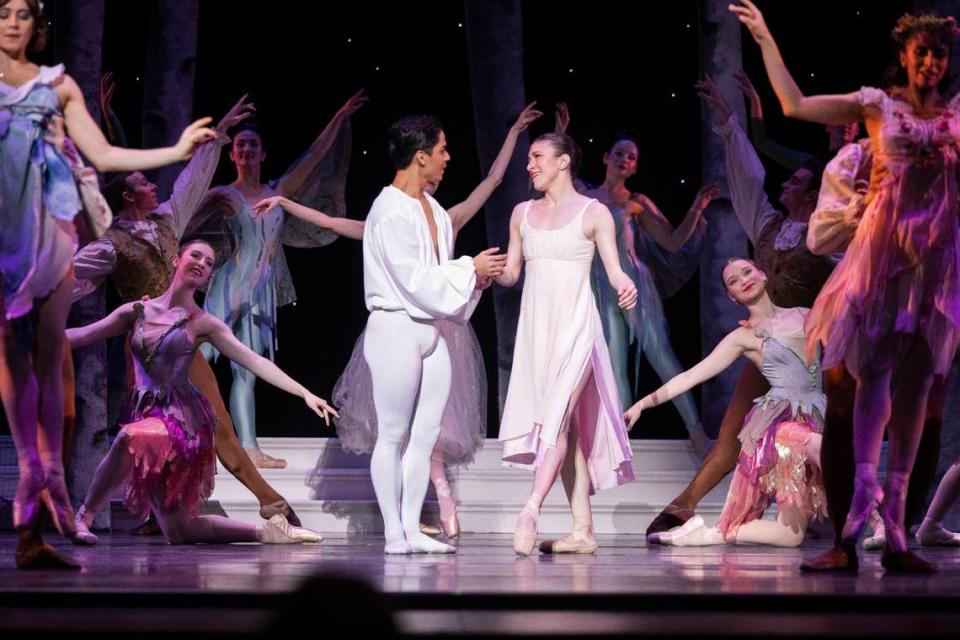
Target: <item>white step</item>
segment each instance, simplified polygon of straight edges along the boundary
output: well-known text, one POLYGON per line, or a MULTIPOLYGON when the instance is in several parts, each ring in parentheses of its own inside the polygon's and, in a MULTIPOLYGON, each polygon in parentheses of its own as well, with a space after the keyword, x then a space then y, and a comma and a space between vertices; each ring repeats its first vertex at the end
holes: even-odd
MULTIPOLYGON (((350 454, 342 449, 337 439, 316 439, 260 438, 259 444, 268 454, 287 459, 288 468, 281 470, 262 469, 263 477, 292 504, 305 526, 328 532, 363 532, 382 531, 382 526, 369 473, 369 456, 350 454), (312 474, 318 480, 316 492, 305 484, 312 474)), ((699 465, 699 459, 687 441, 637 440, 631 443, 636 481, 595 495, 592 500, 596 530, 603 533, 642 533, 650 522, 687 484, 699 465)), ((501 445, 497 440, 488 439, 470 466, 450 468, 450 474, 458 498, 461 527, 466 532, 511 532, 518 513, 529 492, 533 474, 528 470, 502 466, 501 445)), ((221 471, 217 477, 213 498, 230 516, 253 523, 260 521, 256 501, 235 478, 221 471)), ((560 533, 569 530, 571 518, 562 486, 559 480, 548 496, 541 514, 541 532, 560 533)), ((727 488, 725 481, 702 500, 699 510, 709 521, 719 514, 727 488)), ((430 490, 423 520, 429 520, 436 509, 430 490)))

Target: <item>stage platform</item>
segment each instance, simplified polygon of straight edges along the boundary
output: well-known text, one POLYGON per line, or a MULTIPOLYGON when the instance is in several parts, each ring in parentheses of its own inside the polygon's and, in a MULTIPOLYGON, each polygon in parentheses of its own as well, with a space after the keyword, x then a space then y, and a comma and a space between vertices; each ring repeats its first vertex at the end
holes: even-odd
MULTIPOLYGON (((369 626, 391 619, 403 637, 670 637, 713 635, 731 637, 956 637, 960 622, 960 550, 923 550, 924 556, 940 564, 939 574, 922 577, 884 575, 877 554, 864 554, 859 575, 804 575, 797 570, 800 559, 826 548, 824 541, 808 541, 800 550, 753 547, 647 548, 638 535, 603 535, 596 555, 516 557, 505 534, 465 534, 457 543, 459 552, 448 556, 383 556, 381 536, 330 534, 320 545, 238 545, 168 546, 161 539, 107 533, 96 548, 68 548, 85 567, 79 572, 13 570, 14 535, 0 533, 0 628, 2 637, 203 638, 292 637, 283 631, 267 631, 277 611, 284 611, 283 624, 306 627, 295 636, 324 638, 345 637, 344 620, 369 626), (311 596, 294 596, 303 581, 316 574, 324 575, 311 596), (368 594, 332 576, 358 579, 373 588, 368 594)), ((385 631, 362 637, 390 637, 385 631)))

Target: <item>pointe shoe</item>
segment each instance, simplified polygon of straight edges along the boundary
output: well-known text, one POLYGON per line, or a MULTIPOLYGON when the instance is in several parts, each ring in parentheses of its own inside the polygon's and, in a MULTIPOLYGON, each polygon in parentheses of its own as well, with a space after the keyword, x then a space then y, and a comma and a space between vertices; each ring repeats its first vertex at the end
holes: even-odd
POLYGON ((85 505, 82 505, 77 511, 75 517, 75 526, 76 532, 72 539, 73 544, 80 546, 91 546, 96 545, 98 541, 98 537, 90 531, 88 526, 83 519, 86 513, 85 505))
POLYGON ((460 526, 457 512, 455 509, 453 515, 447 518, 441 518, 440 523, 443 533, 446 538, 457 538, 460 534, 460 526))
POLYGON ((883 497, 883 492, 878 483, 874 472, 872 478, 868 479, 857 478, 855 492, 842 531, 841 538, 844 543, 851 543, 855 545, 861 533, 866 526, 871 516, 876 510, 883 497))
POLYGON ((528 502, 524 507, 518 519, 517 526, 513 538, 513 549, 518 555, 529 556, 535 548, 538 531, 539 509, 535 509, 528 502), (525 530, 521 528, 521 523, 525 516, 531 519, 533 524, 533 530, 525 530))
POLYGON ((47 486, 41 493, 41 498, 46 506, 55 527, 60 534, 70 539, 76 537, 75 518, 73 508, 66 486, 61 475, 52 474, 47 477, 47 486))
POLYGON ((289 523, 297 527, 302 527, 301 521, 287 501, 282 498, 279 501, 261 506, 259 512, 261 518, 268 520, 274 515, 279 514, 284 515, 289 523))
POLYGON ((882 550, 886 545, 886 533, 883 521, 878 512, 874 510, 870 520, 870 525, 873 531, 873 534, 863 539, 862 546, 866 551, 875 551, 882 550))
POLYGON ((647 543, 658 544, 658 542, 652 541, 651 537, 678 527, 682 525, 695 515, 693 509, 676 507, 669 505, 661 513, 656 516, 646 530, 645 534, 648 538, 647 543))
POLYGON ((304 542, 298 531, 286 519, 282 514, 275 514, 257 530, 257 537, 258 541, 264 544, 295 544, 304 542))
POLYGON ((654 544, 673 545, 675 540, 697 530, 706 527, 705 522, 702 517, 698 515, 694 515, 683 524, 670 530, 649 536, 655 538, 654 544))
POLYGON ((433 537, 439 537, 443 532, 439 526, 431 524, 421 522, 419 525, 419 529, 422 534, 433 537))
POLYGON ((12 512, 14 527, 18 530, 26 530, 31 528, 38 515, 45 483, 42 472, 38 472, 31 475, 25 474, 21 471, 20 478, 12 506, 12 512))
POLYGON ((933 525, 926 527, 922 524, 915 535, 915 539, 918 544, 922 546, 960 546, 960 533, 952 532, 941 526, 933 525))
POLYGON ((284 459, 276 458, 265 453, 257 447, 245 449, 245 451, 255 467, 263 469, 281 469, 286 468, 288 462, 284 459))
POLYGON ((592 554, 596 552, 598 548, 598 544, 595 538, 585 535, 584 533, 575 531, 558 540, 545 541, 539 545, 540 552, 546 554, 592 554))

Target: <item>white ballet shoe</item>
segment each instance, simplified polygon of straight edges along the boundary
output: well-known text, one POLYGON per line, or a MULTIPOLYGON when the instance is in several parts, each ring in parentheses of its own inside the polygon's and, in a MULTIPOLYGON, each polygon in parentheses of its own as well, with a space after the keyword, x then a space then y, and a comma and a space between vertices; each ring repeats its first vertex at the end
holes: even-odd
POLYGON ((74 535, 71 539, 74 544, 80 546, 92 546, 96 545, 98 541, 98 537, 89 530, 89 528, 83 520, 86 510, 84 505, 81 506, 76 512, 75 517, 75 525, 76 531, 74 535))
POLYGON ((275 514, 265 523, 257 529, 257 537, 258 541, 264 544, 297 544, 305 541, 301 538, 302 534, 298 533, 299 528, 291 526, 283 514, 275 514))
POLYGON ((922 525, 915 535, 916 542, 922 546, 960 546, 960 533, 952 532, 940 526, 931 525, 926 528, 922 525))
POLYGON ((456 553, 456 548, 418 532, 406 535, 406 544, 409 545, 410 553, 449 554, 456 553))

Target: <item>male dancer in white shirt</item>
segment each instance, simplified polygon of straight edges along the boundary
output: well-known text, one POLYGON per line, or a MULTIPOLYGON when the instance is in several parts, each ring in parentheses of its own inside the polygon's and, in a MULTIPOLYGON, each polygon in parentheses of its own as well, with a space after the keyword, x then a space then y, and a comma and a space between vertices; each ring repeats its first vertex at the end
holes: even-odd
POLYGON ((450 385, 450 361, 447 346, 433 323, 437 318, 467 322, 482 290, 501 272, 507 256, 496 254, 497 248, 488 249, 474 257, 452 258, 453 233, 449 215, 424 189, 429 181, 439 181, 450 158, 441 124, 431 116, 400 118, 389 130, 389 154, 397 170, 392 184, 384 188, 373 204, 367 219, 363 242, 365 300, 370 312, 363 351, 371 372, 379 432, 371 461, 371 475, 385 527, 385 553, 451 553, 456 549, 420 533, 420 512, 429 481, 431 453, 438 436, 450 385), (401 457, 401 446, 408 431, 410 436, 401 457))

